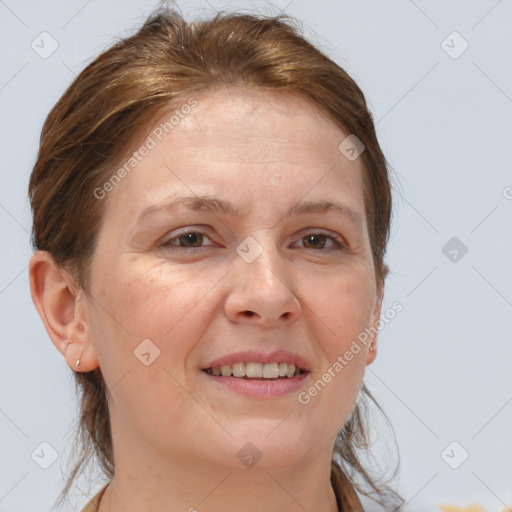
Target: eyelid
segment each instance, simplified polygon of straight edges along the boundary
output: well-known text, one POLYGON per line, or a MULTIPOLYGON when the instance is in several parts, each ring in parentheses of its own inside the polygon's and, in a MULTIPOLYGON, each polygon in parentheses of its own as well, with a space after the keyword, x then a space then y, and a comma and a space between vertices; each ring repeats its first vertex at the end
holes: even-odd
POLYGON ((191 248, 181 246, 174 244, 170 244, 169 242, 191 233, 203 235, 210 240, 212 240, 210 236, 205 232, 205 228, 187 227, 176 233, 172 236, 165 239, 164 240, 161 245, 165 247, 171 247, 179 249, 190 250, 200 249, 207 246, 193 247, 189 247, 191 248))
POLYGON ((341 236, 326 232, 320 229, 315 230, 315 228, 309 230, 299 237, 299 241, 305 237, 309 235, 323 235, 332 240, 335 246, 330 248, 324 249, 318 249, 315 251, 323 252, 327 252, 325 251, 340 249, 338 250, 344 249, 349 247, 341 236))
MULTIPOLYGON (((205 232, 201 230, 206 228, 197 228, 193 226, 184 228, 162 242, 161 247, 166 248, 171 248, 172 251, 191 252, 200 250, 206 247, 210 247, 213 245, 202 245, 198 247, 186 247, 169 243, 174 240, 191 233, 203 235, 210 240, 212 240, 210 236, 205 232)), ((346 250, 350 247, 340 235, 329 232, 321 228, 308 228, 298 237, 298 241, 309 235, 325 235, 326 237, 331 239, 334 245, 329 248, 311 249, 312 251, 319 252, 326 252, 338 250, 346 250)), ((309 249, 306 246, 302 248, 309 249)))

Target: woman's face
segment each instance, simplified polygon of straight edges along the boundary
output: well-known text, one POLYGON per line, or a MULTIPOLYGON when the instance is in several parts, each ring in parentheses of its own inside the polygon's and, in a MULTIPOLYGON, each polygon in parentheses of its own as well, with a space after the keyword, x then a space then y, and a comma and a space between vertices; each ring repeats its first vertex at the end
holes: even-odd
MULTIPOLYGON (((105 211, 92 264, 90 295, 81 300, 91 345, 109 390, 109 405, 118 461, 139 449, 170 460, 242 468, 244 450, 263 456, 260 463, 268 469, 325 456, 330 461, 335 436, 349 416, 359 391, 365 367, 375 356, 364 347, 336 373, 332 369, 361 333, 379 319, 380 305, 366 223, 363 193, 363 159, 347 159, 337 147, 348 136, 307 102, 295 95, 230 89, 195 97, 192 109, 176 107, 181 115, 162 129, 172 112, 165 113, 142 143, 148 150, 138 150, 121 181, 105 187, 105 211), (206 374, 210 362, 246 350, 266 355, 279 350, 298 355, 310 371, 291 392, 283 392, 282 383, 269 382, 269 396, 248 396, 206 374), (331 368, 331 380, 308 401, 304 394, 331 368), (305 203, 338 202, 344 209, 299 208, 305 203), (220 208, 229 203, 234 211, 220 208)), ((251 392, 263 383, 238 379, 251 392)), ((287 362, 284 354, 275 362, 287 362)))

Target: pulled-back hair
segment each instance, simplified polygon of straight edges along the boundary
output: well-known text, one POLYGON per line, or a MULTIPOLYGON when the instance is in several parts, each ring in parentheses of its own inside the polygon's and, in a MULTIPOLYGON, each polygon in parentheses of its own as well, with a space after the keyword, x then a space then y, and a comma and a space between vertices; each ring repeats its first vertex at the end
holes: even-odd
MULTIPOLYGON (((248 87, 267 91, 299 94, 325 113, 347 134, 354 134, 366 147, 361 155, 364 165, 364 196, 368 230, 377 281, 381 287, 389 270, 383 260, 389 236, 392 203, 388 165, 378 143, 372 116, 362 91, 348 73, 304 38, 295 19, 285 15, 267 16, 222 12, 207 20, 188 22, 175 9, 161 8, 153 12, 134 36, 120 40, 99 56, 82 71, 51 110, 43 126, 38 156, 30 178, 29 193, 33 215, 32 247, 50 253, 56 263, 72 275, 81 289, 88 293, 91 263, 105 205, 93 192, 109 178, 135 134, 148 127, 160 113, 184 102, 187 98, 221 87, 248 87)), ((358 453, 367 455, 369 443, 368 398, 382 411, 364 383, 351 414, 337 437, 331 467, 331 481, 341 511, 363 511, 355 489, 389 507, 388 498, 401 505, 400 497, 363 467, 358 453)), ((80 413, 76 436, 77 459, 58 501, 63 502, 75 480, 94 457, 105 475, 112 480, 115 470, 111 430, 105 383, 101 372, 98 368, 89 372, 74 372, 76 387, 80 395, 80 413)))

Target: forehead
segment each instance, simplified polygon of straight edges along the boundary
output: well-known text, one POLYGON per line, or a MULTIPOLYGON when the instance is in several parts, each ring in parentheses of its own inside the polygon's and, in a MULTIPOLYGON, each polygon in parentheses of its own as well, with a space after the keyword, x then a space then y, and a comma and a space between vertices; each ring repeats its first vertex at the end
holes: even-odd
MULTIPOLYGON (((310 100, 296 93, 273 92, 256 89, 245 90, 237 88, 208 91, 196 99, 198 105, 179 122, 178 131, 183 135, 188 134, 187 142, 191 145, 201 148, 207 145, 210 152, 238 154, 241 160, 269 162, 269 155, 280 152, 284 147, 293 147, 294 151, 300 151, 296 158, 314 158, 314 147, 318 148, 318 153, 328 147, 336 149, 344 132, 323 112, 310 100), (245 152, 246 148, 255 150, 250 153, 245 152), (262 152, 262 144, 266 145, 262 152)), ((167 113, 162 116, 165 121, 167 113)), ((287 155, 288 161, 291 155, 287 155)))
MULTIPOLYGON (((234 88, 211 91, 184 99, 160 115, 137 144, 131 147, 132 161, 145 145, 152 148, 140 157, 127 166, 129 154, 121 164, 129 171, 108 197, 110 211, 119 209, 121 203, 129 203, 131 212, 137 217, 144 210, 170 197, 208 194, 228 199, 237 204, 246 203, 249 196, 258 198, 261 207, 266 200, 272 207, 281 204, 288 211, 291 201, 307 194, 316 199, 328 192, 330 196, 341 194, 343 201, 355 210, 362 210, 364 166, 361 158, 351 162, 339 151, 338 146, 348 135, 314 104, 298 94, 234 88)), ((122 215, 131 214, 125 210, 122 215)))

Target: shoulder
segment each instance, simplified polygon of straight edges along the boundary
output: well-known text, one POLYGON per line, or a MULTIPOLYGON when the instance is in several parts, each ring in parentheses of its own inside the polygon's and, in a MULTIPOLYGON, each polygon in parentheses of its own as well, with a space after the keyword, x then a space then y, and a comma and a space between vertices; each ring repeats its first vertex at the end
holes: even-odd
MULTIPOLYGON (((404 506, 401 512, 443 512, 443 509, 438 505, 430 501, 422 500, 418 497, 412 502, 404 506)), ((382 506, 377 503, 372 499, 363 495, 358 495, 365 512, 390 512, 382 506)))
POLYGON ((104 485, 104 486, 86 505, 81 511, 82 512, 97 512, 101 498, 106 489, 109 484, 108 483, 104 485))

